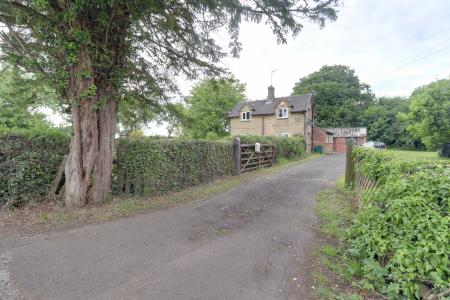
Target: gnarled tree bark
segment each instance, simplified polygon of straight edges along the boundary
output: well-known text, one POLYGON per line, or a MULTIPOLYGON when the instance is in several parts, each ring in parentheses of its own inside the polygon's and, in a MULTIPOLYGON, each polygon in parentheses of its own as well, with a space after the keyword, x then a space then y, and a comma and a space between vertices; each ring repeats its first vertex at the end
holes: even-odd
POLYGON ((73 135, 70 146, 70 151, 65 168, 66 181, 65 186, 65 204, 67 208, 81 207, 88 203, 100 202, 110 193, 113 147, 116 124, 117 107, 115 98, 116 94, 115 88, 105 80, 96 78, 92 58, 87 50, 81 50, 77 62, 70 70, 70 79, 68 87, 68 95, 71 103, 73 135))

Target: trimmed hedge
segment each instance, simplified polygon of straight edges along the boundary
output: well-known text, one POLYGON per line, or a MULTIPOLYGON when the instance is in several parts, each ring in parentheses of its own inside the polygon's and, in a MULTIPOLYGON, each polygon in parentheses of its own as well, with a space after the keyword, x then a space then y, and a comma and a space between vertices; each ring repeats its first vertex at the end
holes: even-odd
POLYGON ((376 289, 387 295, 389 299, 419 299, 422 286, 428 286, 436 294, 450 287, 450 164, 444 161, 440 162, 414 161, 391 157, 388 152, 357 148, 353 154, 360 165, 360 173, 379 183, 377 189, 363 192, 363 206, 349 232, 350 254, 362 262, 363 286, 376 289))
MULTIPOLYGON (((158 195, 173 191, 177 191, 211 181, 217 178, 233 174, 233 152, 231 140, 221 142, 201 141, 166 140, 146 137, 132 139, 118 139, 116 145, 116 157, 113 169, 113 193, 127 192, 137 194, 158 195)), ((56 129, 38 130, 9 130, 1 129, 0 134, 0 207, 16 207, 24 204, 32 200, 39 201, 48 199, 48 191, 64 155, 68 153, 70 138, 69 134, 56 129)), ((281 137, 241 136, 242 143, 266 143, 275 145, 277 158, 288 158, 297 157, 305 154, 305 143, 302 137, 285 138, 281 137)))
POLYGON ((143 137, 138 139, 118 139, 117 144, 117 161, 113 175, 114 183, 114 189, 115 193, 128 192, 135 194, 158 195, 173 191, 177 191, 211 181, 217 178, 233 174, 233 154, 231 143, 200 141, 158 140, 143 137))
POLYGON ((288 159, 302 156, 306 154, 306 144, 305 139, 301 136, 288 137, 272 136, 263 136, 247 135, 243 135, 238 137, 241 139, 241 143, 246 144, 258 143, 265 144, 271 144, 275 145, 276 149, 276 158, 278 159, 283 158, 288 159))
POLYGON ((45 199, 48 195, 48 190, 56 174, 58 168, 64 156, 68 151, 70 137, 68 134, 55 129, 39 130, 10 130, 2 129, 0 132, 0 207, 14 207, 19 206, 33 199, 38 201, 45 199))

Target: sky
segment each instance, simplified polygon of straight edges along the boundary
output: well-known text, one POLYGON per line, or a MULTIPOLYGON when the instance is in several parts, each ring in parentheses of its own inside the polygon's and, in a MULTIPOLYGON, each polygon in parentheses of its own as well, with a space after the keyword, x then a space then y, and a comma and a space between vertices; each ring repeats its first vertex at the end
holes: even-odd
POLYGON ((273 82, 278 96, 290 95, 295 82, 300 78, 320 69, 324 65, 344 64, 353 68, 362 81, 369 84, 377 95, 397 95, 408 96, 414 88, 439 78, 448 77, 450 73, 450 0, 344 0, 344 4, 339 9, 337 21, 327 24, 323 30, 312 24, 307 24, 302 32, 294 39, 290 39, 286 45, 278 45, 269 28, 261 24, 245 24, 241 31, 241 40, 243 44, 243 50, 239 59, 226 59, 225 64, 237 78, 247 84, 247 96, 251 99, 260 99, 265 97, 270 80, 270 71, 274 69, 279 70, 274 73, 273 82))
MULTIPOLYGON (((271 70, 277 70, 272 77, 276 96, 285 96, 290 95, 295 82, 324 65, 342 64, 353 68, 361 81, 370 85, 377 96, 407 96, 417 87, 437 79, 450 77, 450 0, 345 0, 338 10, 338 19, 334 22, 328 22, 322 30, 315 24, 304 23, 304 30, 294 39, 289 37, 287 45, 278 45, 268 25, 244 23, 241 27, 240 40, 244 47, 238 59, 230 58, 223 59, 223 64, 237 79, 246 84, 246 94, 249 100, 265 99, 270 80, 271 70)), ((182 94, 187 96, 195 82, 180 80, 179 84, 182 94)), ((152 134, 165 134, 164 125, 158 127, 154 124, 150 124, 150 129, 145 132, 152 134)), ((218 41, 224 45, 228 44, 227 36, 221 34, 218 41)))

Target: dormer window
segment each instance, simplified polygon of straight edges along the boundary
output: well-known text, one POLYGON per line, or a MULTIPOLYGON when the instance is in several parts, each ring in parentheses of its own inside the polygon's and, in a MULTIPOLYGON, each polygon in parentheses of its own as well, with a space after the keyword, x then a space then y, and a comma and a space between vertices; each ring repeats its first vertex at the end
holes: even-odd
POLYGON ((281 119, 284 118, 288 118, 288 108, 279 108, 278 111, 278 115, 277 117, 281 119))
POLYGON ((251 112, 249 111, 245 112, 242 112, 241 116, 241 120, 244 121, 250 121, 251 117, 251 112))

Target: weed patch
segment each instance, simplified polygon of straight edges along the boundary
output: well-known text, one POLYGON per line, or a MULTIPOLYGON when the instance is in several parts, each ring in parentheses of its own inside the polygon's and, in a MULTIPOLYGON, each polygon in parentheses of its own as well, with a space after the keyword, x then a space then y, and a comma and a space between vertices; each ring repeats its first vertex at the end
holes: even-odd
POLYGON ((347 247, 346 238, 348 229, 351 225, 357 213, 355 204, 356 194, 352 191, 344 188, 343 179, 339 179, 336 189, 321 190, 316 197, 315 213, 320 217, 320 224, 317 230, 322 240, 321 244, 315 251, 315 256, 317 260, 317 270, 312 273, 312 278, 314 282, 316 294, 320 299, 331 300, 383 299, 378 296, 361 289, 354 285, 361 276, 361 266, 358 260, 354 259, 347 255, 347 247))
POLYGON ((372 151, 365 149, 356 149, 354 156, 358 163, 361 174, 378 183, 376 189, 362 192, 362 207, 349 231, 349 254, 361 262, 363 277, 360 283, 366 288, 379 291, 391 299, 419 299, 429 294, 450 296, 450 217, 448 213, 450 205, 450 164, 446 161, 409 160, 392 157, 388 152, 372 151))

